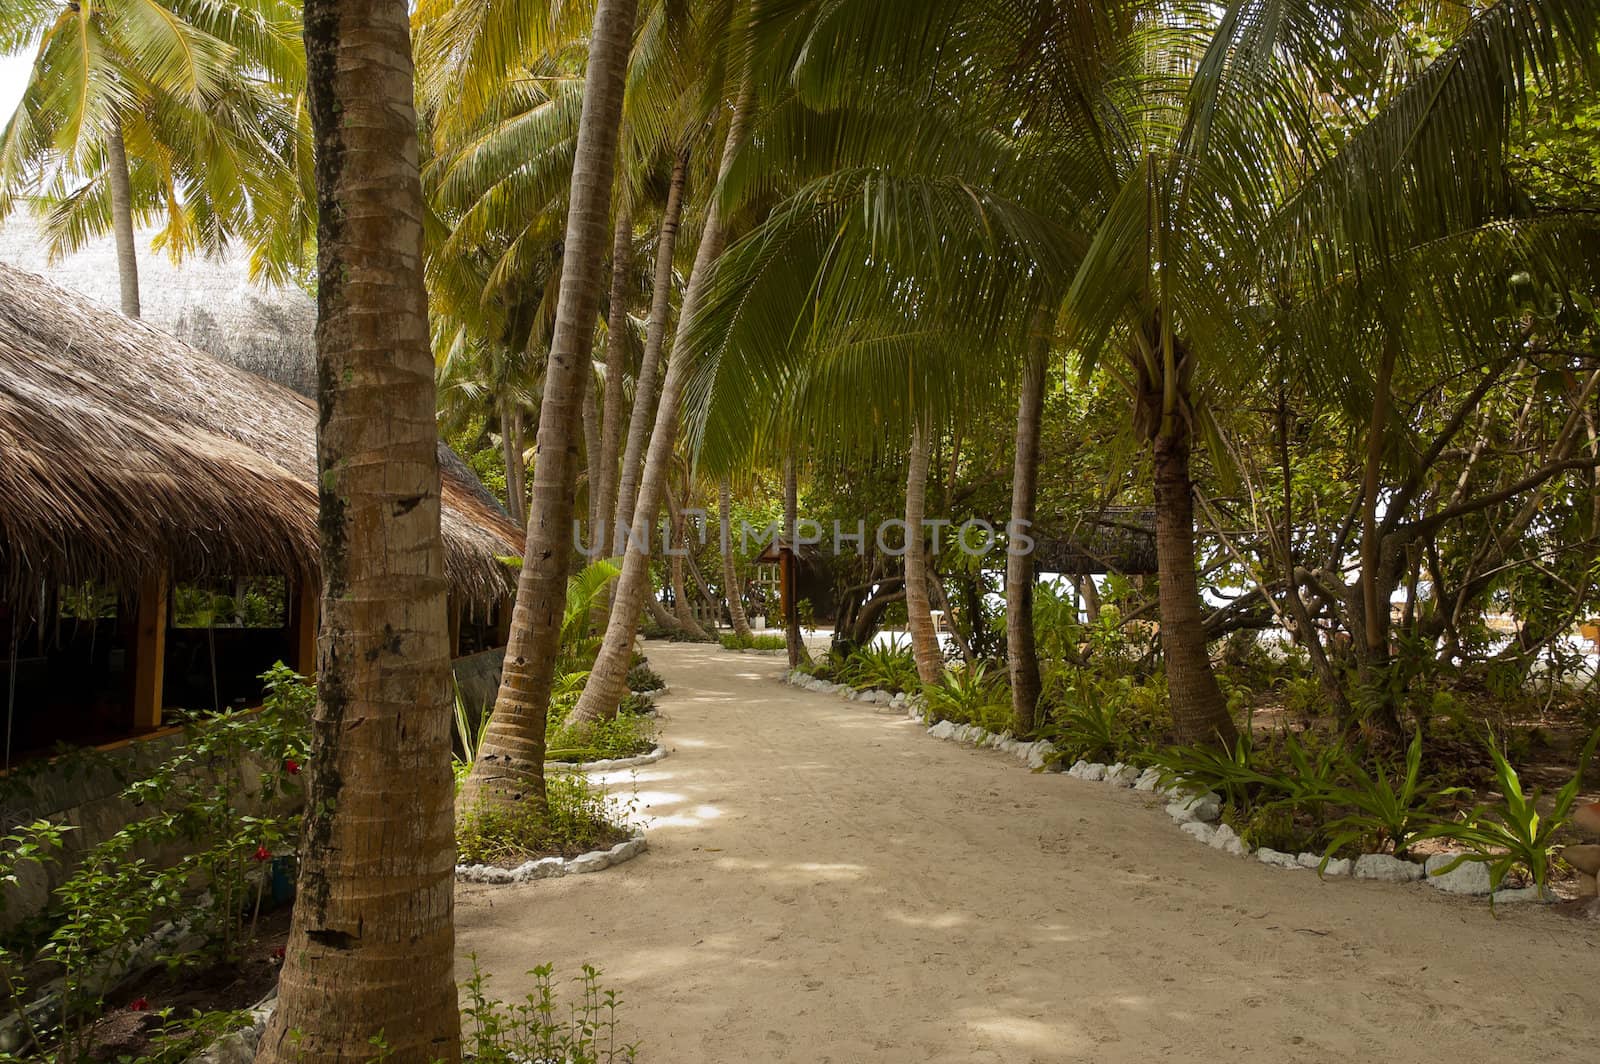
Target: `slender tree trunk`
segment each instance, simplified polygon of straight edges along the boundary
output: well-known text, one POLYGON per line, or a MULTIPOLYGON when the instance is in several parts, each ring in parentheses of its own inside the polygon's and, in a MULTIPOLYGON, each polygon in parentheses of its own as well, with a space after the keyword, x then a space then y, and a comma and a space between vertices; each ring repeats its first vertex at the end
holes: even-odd
POLYGON ((659 236, 652 285, 652 302, 624 455, 621 465, 617 498, 613 518, 613 554, 624 555, 637 500, 640 466, 655 419, 657 385, 670 305, 676 239, 681 219, 688 161, 688 149, 684 148, 676 155, 659 236))
POLYGON ((929 566, 923 534, 929 457, 927 429, 919 422, 912 431, 909 453, 905 504, 906 546, 904 560, 908 622, 913 654, 920 680, 925 684, 938 683, 943 671, 943 659, 932 615, 928 588, 929 566))
POLYGON ((513 520, 519 529, 525 529, 528 513, 525 478, 526 472, 523 461, 524 445, 522 430, 521 412, 513 400, 505 400, 501 406, 501 419, 503 455, 506 471, 507 506, 513 520))
POLYGON ((781 569, 785 583, 783 598, 785 637, 789 666, 792 670, 811 660, 801 630, 798 603, 798 576, 800 559, 798 526, 799 520, 797 462, 792 454, 786 456, 784 462, 784 535, 789 551, 789 563, 781 569))
POLYGON ((572 181, 562 276, 538 432, 532 508, 499 694, 477 757, 457 800, 463 811, 485 802, 508 806, 526 798, 545 805, 543 766, 548 705, 558 651, 572 547, 573 490, 577 464, 574 430, 588 374, 605 249, 624 82, 636 12, 636 0, 599 0, 595 13, 572 181))
POLYGON ((131 176, 119 119, 114 117, 106 141, 112 219, 118 266, 121 311, 128 317, 137 318, 141 316, 140 288, 132 210, 131 176))
MULTIPOLYGON (((720 203, 711 201, 680 313, 673 356, 664 381, 632 520, 647 520, 658 512, 677 437, 680 404, 688 369, 684 339, 699 307, 712 268, 724 248, 727 236, 720 203)), ((642 599, 650 590, 650 556, 647 545, 629 542, 600 653, 571 719, 581 721, 613 716, 623 695, 642 599)), ((754 109, 754 95, 746 78, 735 108, 719 168, 719 179, 726 174, 745 138, 754 109)), ((629 472, 624 461, 624 478, 629 472)))
POLYGON ((1186 429, 1175 435, 1158 434, 1154 441, 1156 540, 1159 575, 1160 638, 1165 659, 1175 732, 1180 743, 1224 744, 1231 748, 1238 737, 1210 663, 1196 576, 1192 485, 1189 472, 1190 444, 1186 429))
POLYGON ((355 1064, 373 1057, 372 1037, 383 1035, 386 1060, 401 1064, 453 1063, 460 1058, 460 1024, 454 977, 453 893, 455 855, 451 800, 449 663, 433 364, 423 277, 423 217, 407 6, 399 0, 306 0, 304 26, 319 208, 318 362, 320 416, 318 438, 322 596, 315 710, 298 889, 274 1013, 256 1055, 265 1064, 355 1064))
POLYGON ((601 428, 598 397, 596 393, 598 385, 591 365, 587 367, 581 382, 583 386, 581 416, 587 477, 585 494, 587 500, 586 537, 584 541, 592 547, 598 556, 606 541, 599 536, 598 486, 601 474, 600 441, 601 428))
POLYGON ((1079 578, 1079 586, 1081 591, 1086 620, 1090 624, 1098 624, 1100 619, 1101 605, 1098 588, 1091 575, 1085 575, 1079 578))
POLYGON ((594 543, 610 551, 618 487, 618 467, 622 438, 624 399, 623 381, 626 367, 628 320, 628 277, 632 251, 632 220, 629 197, 625 194, 619 197, 612 253, 612 278, 610 287, 598 486, 594 493, 594 512, 599 523, 595 530, 594 543))
MULTIPOLYGON (((1037 705, 1042 686, 1036 648, 1033 619, 1035 564, 1033 554, 1008 549, 1006 579, 1007 659, 1011 685, 1013 713, 1018 731, 1029 736, 1037 729, 1037 705)), ((1026 533, 1034 519, 1037 491, 1038 449, 1049 352, 1049 332, 1041 330, 1029 355, 1022 382, 1017 419, 1010 519, 1014 528, 1026 533)))
MULTIPOLYGON (((670 489, 665 494, 668 505, 672 540, 674 552, 670 559, 669 571, 674 600, 674 612, 682 629, 692 638, 700 641, 711 642, 715 639, 698 621, 691 606, 685 581, 686 569, 694 566, 684 514, 673 498, 670 489)), ((686 504, 690 501, 686 495, 686 504)))
POLYGON ((723 475, 719 485, 719 543, 722 565, 723 588, 729 611, 731 624, 737 636, 743 639, 753 638, 753 633, 742 604, 742 589, 738 579, 731 535, 731 485, 729 476, 723 475))

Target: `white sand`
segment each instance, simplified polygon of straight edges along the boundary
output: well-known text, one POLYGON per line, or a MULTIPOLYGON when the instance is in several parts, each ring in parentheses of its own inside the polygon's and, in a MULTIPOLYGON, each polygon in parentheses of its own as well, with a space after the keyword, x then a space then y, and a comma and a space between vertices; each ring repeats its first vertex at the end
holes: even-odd
POLYGON ((458 948, 478 954, 501 998, 521 996, 532 982, 524 970, 550 960, 564 977, 593 962, 624 996, 627 1034, 643 1043, 642 1060, 662 1064, 741 1062, 1314 1061, 1595 1060, 1600 1051, 1600 928, 1532 907, 1504 907, 1496 920, 1483 902, 1449 898, 1426 887, 1332 880, 1263 866, 1193 844, 1143 795, 1027 770, 1008 757, 930 739, 900 715, 778 685, 783 659, 653 642, 649 657, 673 689, 661 699, 670 758, 638 772, 638 793, 654 818, 650 854, 600 874, 504 887, 462 886, 458 896, 458 948))

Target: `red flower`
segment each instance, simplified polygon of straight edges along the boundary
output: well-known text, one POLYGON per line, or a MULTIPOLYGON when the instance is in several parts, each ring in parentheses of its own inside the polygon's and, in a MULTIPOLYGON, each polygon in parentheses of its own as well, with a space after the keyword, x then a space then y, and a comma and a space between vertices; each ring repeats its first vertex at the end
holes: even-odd
POLYGON ((149 1002, 145 997, 140 997, 129 1003, 128 1008, 132 1011, 140 1012, 149 1010, 149 1002))
POLYGON ((285 772, 290 775, 297 775, 301 770, 301 764, 293 758, 289 758, 284 760, 283 767, 285 772))
POLYGON ((279 946, 274 949, 272 954, 273 958, 280 961, 286 958, 286 948, 283 946, 279 946))
POLYGON ((260 845, 255 852, 254 857, 258 862, 264 862, 269 860, 273 857, 270 851, 265 845, 260 845))

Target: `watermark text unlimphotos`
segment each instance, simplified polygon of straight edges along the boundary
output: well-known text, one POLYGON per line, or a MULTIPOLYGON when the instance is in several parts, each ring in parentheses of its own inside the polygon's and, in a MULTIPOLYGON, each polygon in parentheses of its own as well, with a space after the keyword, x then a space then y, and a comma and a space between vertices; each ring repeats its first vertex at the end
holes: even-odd
MULTIPOLYGON (((779 541, 838 555, 852 553, 865 557, 870 543, 882 554, 898 557, 906 554, 908 524, 902 519, 887 519, 870 530, 863 519, 852 526, 836 519, 829 528, 815 520, 803 517, 796 522, 792 536, 786 535, 779 520, 758 528, 740 520, 736 529, 728 529, 720 546, 727 551, 736 540, 740 555, 769 550, 779 541)), ((1007 522, 1002 533, 991 522, 976 518, 958 524, 950 519, 928 518, 922 521, 923 537, 932 556, 953 550, 978 559, 1003 549, 1006 553, 1025 556, 1032 553, 1036 544, 1031 534, 1032 522, 1015 520, 1007 522)), ((674 547, 670 526, 665 523, 659 528, 625 526, 616 537, 603 527, 598 542, 581 519, 573 522, 573 546, 587 558, 618 553, 625 549, 651 554, 654 543, 662 545, 662 554, 672 557, 689 555, 688 547, 674 547)), ((680 511, 700 547, 708 544, 711 526, 706 510, 693 508, 680 511)))

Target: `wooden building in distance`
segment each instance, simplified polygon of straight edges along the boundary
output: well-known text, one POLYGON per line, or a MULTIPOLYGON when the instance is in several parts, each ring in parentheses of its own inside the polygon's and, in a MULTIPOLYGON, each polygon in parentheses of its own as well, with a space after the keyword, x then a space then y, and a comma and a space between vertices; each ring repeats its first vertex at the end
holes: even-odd
MULTIPOLYGON (((0 265, 0 601, 0 698, 5 698, 7 764, 67 743, 99 746, 164 732, 172 709, 204 710, 256 704, 260 673, 280 658, 306 674, 314 669, 318 575, 316 410, 310 399, 217 359, 143 322, 132 320, 14 267, 0 265)), ((514 577, 502 559, 521 554, 521 532, 460 459, 441 444, 445 562, 452 600, 452 635, 482 649, 503 634, 514 577)))

